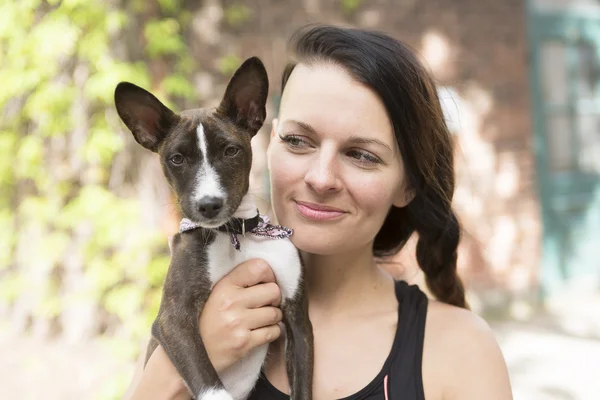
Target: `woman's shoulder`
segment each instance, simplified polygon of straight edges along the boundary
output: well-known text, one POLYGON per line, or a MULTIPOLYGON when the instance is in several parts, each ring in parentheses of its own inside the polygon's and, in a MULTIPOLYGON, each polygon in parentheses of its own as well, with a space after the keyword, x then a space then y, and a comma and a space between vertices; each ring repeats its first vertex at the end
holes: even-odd
POLYGON ((427 314, 423 359, 423 367, 424 383, 427 389, 427 378, 443 384, 434 386, 442 392, 433 394, 431 398, 446 398, 451 399, 458 398, 467 400, 484 398, 492 400, 511 399, 510 387, 506 365, 494 333, 487 322, 481 317, 470 311, 430 299, 427 314))
POLYGON ((428 304, 427 327, 430 332, 435 336, 439 333, 446 339, 459 340, 463 340, 467 334, 473 339, 486 342, 492 340, 495 342, 495 337, 493 332, 488 323, 481 317, 469 310, 450 305, 439 301, 430 299, 428 304))

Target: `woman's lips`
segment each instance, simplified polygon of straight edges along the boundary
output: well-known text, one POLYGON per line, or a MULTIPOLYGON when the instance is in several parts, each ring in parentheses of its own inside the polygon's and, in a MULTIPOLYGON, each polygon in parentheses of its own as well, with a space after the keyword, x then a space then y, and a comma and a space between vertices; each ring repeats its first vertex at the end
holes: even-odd
POLYGON ((320 221, 327 220, 335 219, 340 217, 346 213, 345 211, 336 208, 318 204, 312 203, 307 202, 295 201, 296 207, 300 214, 308 219, 320 221))

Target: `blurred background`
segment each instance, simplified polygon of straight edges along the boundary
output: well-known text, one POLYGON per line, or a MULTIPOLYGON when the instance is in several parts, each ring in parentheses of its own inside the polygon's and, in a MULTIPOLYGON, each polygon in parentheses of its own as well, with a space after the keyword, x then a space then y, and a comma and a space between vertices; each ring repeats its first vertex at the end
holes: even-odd
MULTIPOLYGON (((600 117, 600 1, 596 0, 136 0, 0 0, 0 385, 0 399, 119 399, 125 392, 159 304, 161 285, 169 262, 167 237, 177 231, 179 216, 154 155, 138 146, 117 117, 112 98, 116 83, 126 79, 150 90, 175 110, 216 105, 232 72, 246 57, 257 55, 265 62, 271 78, 269 120, 276 115, 282 70, 286 60, 286 42, 293 30, 310 21, 380 29, 411 45, 436 76, 448 123, 455 138, 458 182, 454 205, 465 227, 458 262, 474 310, 486 318, 496 333, 508 363, 516 399, 600 399, 600 117)), ((270 121, 254 140, 253 191, 263 199, 262 210, 268 210, 268 181, 264 157, 270 121)), ((386 267, 398 278, 423 284, 410 244, 386 267)))

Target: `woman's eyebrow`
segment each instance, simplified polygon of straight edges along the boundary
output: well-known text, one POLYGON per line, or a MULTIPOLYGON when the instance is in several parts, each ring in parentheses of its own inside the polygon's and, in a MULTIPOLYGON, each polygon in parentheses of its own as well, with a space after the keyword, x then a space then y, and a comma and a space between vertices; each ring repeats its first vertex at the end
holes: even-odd
POLYGON ((291 123, 297 125, 302 129, 308 132, 309 133, 315 134, 318 132, 312 126, 307 123, 301 121, 293 120, 287 120, 283 121, 282 126, 287 123, 291 123))
POLYGON ((350 136, 348 140, 350 143, 359 144, 375 144, 383 147, 391 152, 393 152, 392 148, 387 144, 382 141, 379 140, 374 138, 367 138, 356 136, 350 136))

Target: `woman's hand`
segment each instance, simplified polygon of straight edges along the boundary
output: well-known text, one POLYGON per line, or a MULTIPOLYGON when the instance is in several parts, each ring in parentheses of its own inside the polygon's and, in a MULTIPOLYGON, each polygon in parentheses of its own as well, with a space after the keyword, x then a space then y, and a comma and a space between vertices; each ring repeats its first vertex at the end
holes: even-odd
POLYGON ((281 295, 272 270, 264 260, 253 259, 242 263, 219 281, 214 287, 204 307, 199 320, 200 333, 210 360, 218 373, 223 371, 247 355, 252 349, 275 340, 282 334, 278 324, 282 318, 282 312, 278 307, 281 301, 281 295))

